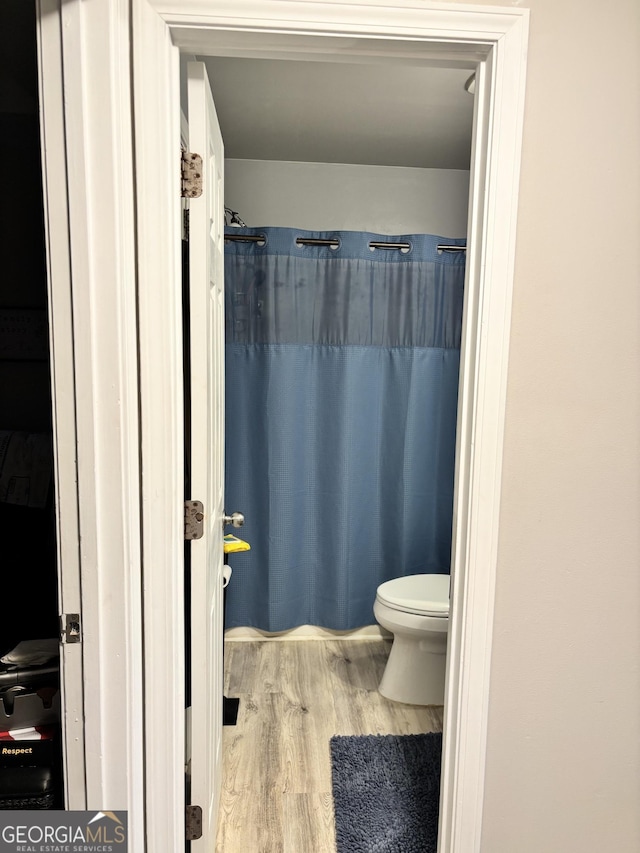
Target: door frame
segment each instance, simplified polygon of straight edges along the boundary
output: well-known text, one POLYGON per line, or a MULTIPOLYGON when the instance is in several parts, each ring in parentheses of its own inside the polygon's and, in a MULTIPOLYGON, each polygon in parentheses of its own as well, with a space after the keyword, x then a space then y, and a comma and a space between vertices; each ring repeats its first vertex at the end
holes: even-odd
MULTIPOLYGON (((94 689, 87 711, 85 733, 101 751, 86 750, 88 788, 96 808, 129 808, 135 850, 181 850, 184 834, 183 470, 179 175, 175 160, 180 147, 178 52, 207 53, 213 39, 230 55, 393 61, 445 63, 477 70, 469 216, 465 319, 461 353, 452 574, 439 839, 439 853, 469 853, 480 849, 507 369, 529 10, 406 0, 398 7, 385 0, 173 0, 39 0, 40 22, 55 13, 63 68, 44 67, 59 76, 64 94, 64 148, 69 167, 65 190, 46 184, 50 200, 63 196, 68 209, 74 346, 72 370, 78 400, 78 494, 83 534, 91 549, 81 561, 83 611, 97 620, 84 640, 85 674, 94 689), (109 703, 110 681, 117 668, 127 703, 109 703), (119 726, 121 748, 112 751, 109 736, 119 726), (117 631, 110 626, 114 600, 118 608, 117 631), (101 677, 88 676, 87 663, 98 666, 101 677)), ((54 265, 49 283, 53 293, 62 287, 64 264, 54 265)), ((45 129, 52 120, 45 92, 43 115, 45 129)))
MULTIPOLYGON (((80 642, 61 645, 62 717, 65 805, 69 809, 122 810, 144 817, 144 769, 142 605, 140 535, 139 392, 136 338, 135 242, 130 121, 128 3, 117 0, 97 4, 36 0, 36 23, 51 364, 60 611, 80 614, 80 642), (108 99, 95 98, 106 73, 110 76, 108 99), (87 38, 90 34, 91 61, 86 62, 87 38)), ((131 849, 144 850, 144 818, 129 823, 131 849)))
MULTIPOLYGON (((76 390, 73 365, 72 302, 69 248, 69 227, 66 204, 66 164, 64 154, 64 130, 63 93, 60 75, 43 75, 43 67, 61 66, 60 42, 55 37, 55 16, 40 16, 37 38, 40 102, 47 102, 50 120, 42 128, 41 150, 43 163, 45 240, 47 248, 47 274, 49 282, 56 269, 56 289, 48 288, 48 307, 51 361, 51 384, 56 510, 56 535, 58 575, 58 605, 60 614, 82 613, 79 541, 80 516, 77 492, 78 470, 76 455, 76 390)), ((60 652, 62 761, 65 808, 81 810, 86 808, 83 653, 83 643, 66 643, 61 636, 60 652)))

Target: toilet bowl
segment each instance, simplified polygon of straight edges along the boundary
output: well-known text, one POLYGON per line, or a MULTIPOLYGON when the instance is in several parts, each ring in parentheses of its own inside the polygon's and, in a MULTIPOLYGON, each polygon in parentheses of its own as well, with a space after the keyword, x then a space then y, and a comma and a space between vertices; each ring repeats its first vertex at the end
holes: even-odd
POLYGON ((442 705, 444 701, 445 672, 449 605, 449 575, 435 574, 419 574, 393 579, 378 586, 373 614, 379 624, 394 635, 392 647, 378 691, 386 698, 402 703, 422 705, 442 705))

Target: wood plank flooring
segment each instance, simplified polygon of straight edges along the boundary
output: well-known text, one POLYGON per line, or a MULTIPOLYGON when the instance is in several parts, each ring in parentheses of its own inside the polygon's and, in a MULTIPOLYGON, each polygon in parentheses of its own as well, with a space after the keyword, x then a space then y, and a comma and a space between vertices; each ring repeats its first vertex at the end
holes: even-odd
POLYGON ((386 700, 376 691, 392 644, 388 640, 316 640, 230 642, 225 646, 225 696, 241 698, 237 726, 224 728, 223 743, 224 784, 222 793, 216 853, 333 853, 335 847, 329 742, 332 735, 383 734, 410 734, 442 730, 442 708, 404 705, 386 700))

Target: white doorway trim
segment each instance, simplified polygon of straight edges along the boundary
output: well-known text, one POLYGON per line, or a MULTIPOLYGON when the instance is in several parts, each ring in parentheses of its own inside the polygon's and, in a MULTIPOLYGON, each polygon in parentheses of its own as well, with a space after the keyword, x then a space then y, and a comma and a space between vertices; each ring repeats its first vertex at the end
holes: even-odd
MULTIPOLYGON (((74 381, 72 303, 66 183, 67 177, 64 141, 64 125, 61 44, 55 37, 56 17, 46 13, 40 16, 37 37, 39 56, 39 81, 40 101, 48 104, 47 122, 42 121, 42 156, 43 160, 45 235, 47 247, 47 276, 50 283, 54 278, 57 286, 48 288, 53 424, 59 612, 63 614, 82 613, 79 535, 79 511, 77 490, 78 470, 76 455, 76 390, 74 381), (43 68, 58 68, 58 73, 43 74, 43 68)), ((86 809, 83 653, 83 643, 60 643, 62 748, 65 808, 75 810, 86 809)), ((52 9, 46 0, 41 0, 40 10, 52 9)))
POLYGON ((128 810, 130 849, 144 850, 143 660, 140 525, 140 487, 135 226, 134 212, 129 55, 130 51, 128 0, 84 4, 83 0, 38 0, 37 9, 40 111, 47 238, 47 262, 56 452, 56 489, 62 605, 81 614, 81 643, 64 651, 65 785, 69 809, 128 810), (72 654, 76 685, 66 664, 72 654))
MULTIPOLYGON (((501 472, 503 428, 519 168, 528 24, 527 10, 434 5, 417 0, 390 7, 385 0, 319 3, 290 0, 227 0, 223 2, 154 0, 150 3, 167 26, 174 44, 186 53, 285 58, 315 57, 319 59, 450 63, 476 69, 476 114, 472 161, 465 329, 463 334, 454 525, 452 613, 450 627, 439 850, 443 853, 468 853, 479 850, 483 800, 485 750, 501 472)), ((156 135, 146 115, 146 104, 158 102, 157 87, 138 93, 142 122, 150 143, 156 135)), ((134 42, 134 75, 148 65, 148 57, 137 53, 134 42)), ((156 286, 162 271, 154 266, 151 277, 156 286)))
MULTIPOLYGON (((174 153, 180 146, 177 52, 208 53, 214 40, 232 55, 280 57, 377 58, 381 61, 453 63, 477 72, 474 148, 472 157, 465 323, 463 333, 454 527, 452 610, 450 626, 439 853, 474 853, 480 846, 505 397, 528 26, 528 10, 406 0, 398 7, 385 0, 140 0, 87 3, 66 0, 61 6, 67 152, 75 147, 82 174, 68 181, 72 282, 86 274, 87 296, 74 306, 75 369, 80 380, 91 366, 92 387, 82 384, 87 410, 78 420, 78 449, 98 453, 93 479, 79 479, 79 496, 92 502, 116 478, 122 490, 84 513, 84 535, 102 542, 105 505, 114 516, 109 525, 114 559, 96 559, 97 582, 86 593, 100 620, 109 614, 100 587, 124 586, 115 596, 123 607, 122 634, 100 635, 100 660, 122 655, 125 683, 132 686, 127 702, 143 701, 138 687, 141 627, 136 596, 141 582, 144 614, 144 819, 140 810, 142 759, 135 744, 140 706, 105 710, 111 728, 118 719, 128 735, 126 754, 103 752, 100 765, 104 792, 120 779, 137 837, 146 839, 134 849, 173 853, 184 839, 182 768, 184 649, 182 606, 182 408, 180 270, 180 205, 174 153), (118 465, 114 471, 104 467, 110 458, 118 465)), ((95 756, 87 755, 88 775, 98 764, 95 756)), ((96 685, 106 700, 106 684, 96 685)))

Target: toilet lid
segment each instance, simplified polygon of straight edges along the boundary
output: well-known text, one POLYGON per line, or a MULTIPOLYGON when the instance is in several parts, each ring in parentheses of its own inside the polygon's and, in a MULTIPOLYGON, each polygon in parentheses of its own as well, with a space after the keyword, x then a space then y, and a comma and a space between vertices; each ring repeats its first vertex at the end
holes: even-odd
POLYGON ((437 616, 447 616, 449 611, 449 592, 450 576, 446 574, 418 574, 393 579, 382 584, 378 587, 377 596, 380 601, 390 607, 408 612, 437 616))

